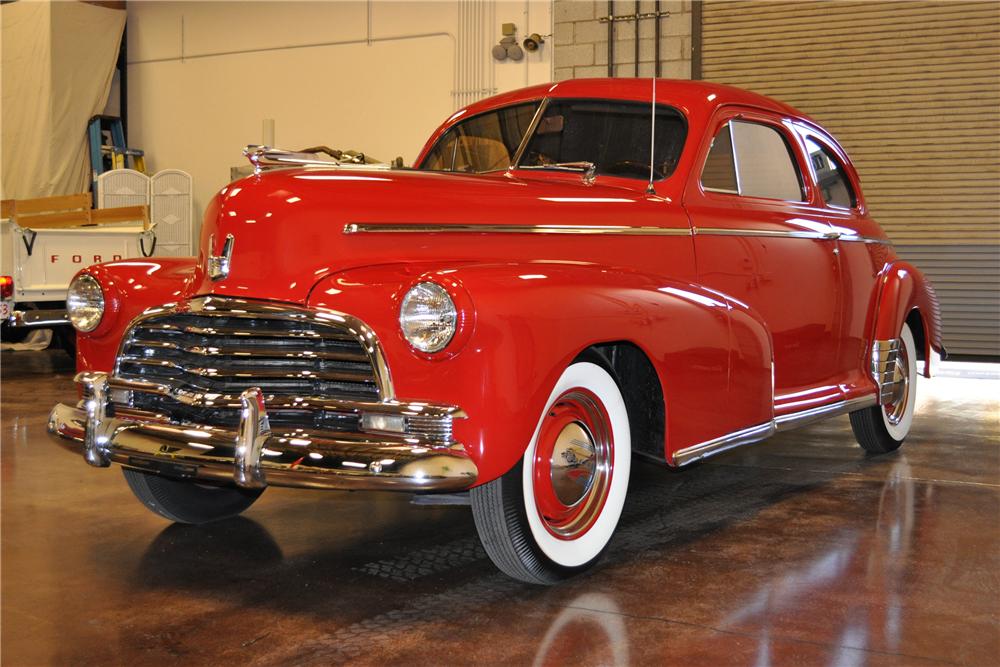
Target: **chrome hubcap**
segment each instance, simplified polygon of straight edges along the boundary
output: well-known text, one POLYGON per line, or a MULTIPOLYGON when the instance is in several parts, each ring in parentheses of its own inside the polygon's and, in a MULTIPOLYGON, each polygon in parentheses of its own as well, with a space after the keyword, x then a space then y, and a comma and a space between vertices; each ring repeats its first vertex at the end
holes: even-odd
POLYGON ((595 474, 595 445, 589 431, 579 422, 572 422, 564 427, 557 437, 551 458, 551 482, 556 496, 565 506, 573 506, 585 496, 592 486, 595 474))
POLYGON ((905 415, 910 389, 909 369, 907 351, 905 345, 901 345, 898 351, 893 370, 893 389, 891 398, 884 406, 886 417, 891 424, 896 425, 900 423, 905 415))
POLYGON ((601 514, 610 489, 614 446, 608 414, 599 399, 587 389, 577 388, 568 391, 558 398, 550 408, 541 427, 535 451, 532 474, 534 498, 538 514, 547 530, 558 539, 573 540, 587 532, 601 514))

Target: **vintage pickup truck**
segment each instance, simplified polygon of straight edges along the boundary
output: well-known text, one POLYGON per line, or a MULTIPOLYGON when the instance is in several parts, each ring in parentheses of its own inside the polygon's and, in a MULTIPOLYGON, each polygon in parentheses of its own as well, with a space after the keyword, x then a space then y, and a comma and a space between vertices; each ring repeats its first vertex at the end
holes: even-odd
POLYGON ((869 216, 855 169, 839 144, 817 124, 787 105, 734 88, 700 82, 606 78, 537 86, 483 100, 454 114, 431 136, 412 169, 305 165, 263 170, 277 153, 261 147, 248 151, 259 172, 222 189, 206 211, 199 257, 102 263, 81 271, 70 290, 69 314, 78 331, 80 403, 53 408, 49 430, 96 467, 119 463, 133 492, 147 507, 173 521, 203 523, 248 509, 266 486, 468 494, 485 551, 503 572, 527 582, 552 583, 592 566, 610 541, 625 502, 633 454, 677 468, 821 418, 848 413, 859 444, 872 455, 897 449, 912 426, 918 371, 929 377, 934 356, 943 353, 935 292, 915 267, 897 258, 887 237, 869 216))

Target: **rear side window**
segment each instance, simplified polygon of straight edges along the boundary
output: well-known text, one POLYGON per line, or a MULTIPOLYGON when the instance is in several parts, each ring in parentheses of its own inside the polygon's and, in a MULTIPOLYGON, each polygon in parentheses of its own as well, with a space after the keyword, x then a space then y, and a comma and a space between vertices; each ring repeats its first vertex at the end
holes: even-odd
POLYGON ((504 108, 478 115, 458 124, 452 128, 438 141, 420 166, 424 170, 471 172, 483 172, 501 170, 508 167, 530 124, 538 104, 533 102, 504 108))
POLYGON ((806 137, 805 141, 810 163, 816 176, 816 181, 824 202, 829 206, 849 209, 857 206, 857 197, 842 164, 832 151, 816 142, 811 137, 806 137))
POLYGON ((774 128, 760 123, 733 120, 727 123, 715 138, 702 173, 702 185, 706 190, 752 197, 790 201, 803 201, 803 182, 789 145, 784 136, 774 128))

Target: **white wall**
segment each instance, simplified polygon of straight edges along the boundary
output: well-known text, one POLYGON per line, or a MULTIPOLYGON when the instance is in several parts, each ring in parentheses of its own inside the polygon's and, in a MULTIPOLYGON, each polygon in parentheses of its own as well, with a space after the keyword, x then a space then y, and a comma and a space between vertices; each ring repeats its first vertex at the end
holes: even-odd
POLYGON ((230 167, 246 164, 240 152, 245 144, 262 142, 262 119, 275 119, 275 145, 294 150, 321 143, 334 148, 362 150, 384 161, 401 155, 409 165, 432 130, 470 96, 456 94, 471 87, 503 91, 552 80, 549 44, 520 62, 494 63, 488 52, 500 37, 500 22, 516 22, 520 39, 530 32, 551 33, 551 0, 476 0, 462 4, 454 2, 375 2, 131 2, 128 7, 128 45, 129 145, 146 150, 148 169, 178 168, 192 173, 195 186, 195 213, 198 220, 211 195, 228 182, 230 167))

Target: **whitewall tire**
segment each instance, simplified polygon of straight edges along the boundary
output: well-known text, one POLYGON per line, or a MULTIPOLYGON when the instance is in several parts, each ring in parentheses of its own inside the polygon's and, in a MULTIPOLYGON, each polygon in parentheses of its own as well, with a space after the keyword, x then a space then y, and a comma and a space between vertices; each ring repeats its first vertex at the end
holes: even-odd
POLYGON ((473 513, 479 535, 489 556, 500 569, 512 577, 532 583, 551 584, 593 566, 608 544, 620 519, 628 487, 631 459, 631 435, 625 402, 615 377, 600 357, 593 354, 570 365, 555 384, 521 462, 502 477, 471 490, 473 513))
POLYGON ((851 425, 856 438, 861 447, 873 454, 880 454, 893 451, 899 448, 911 429, 915 411, 917 383, 917 350, 913 335, 908 325, 904 324, 900 333, 900 345, 894 370, 894 379, 897 384, 897 389, 891 399, 882 404, 855 411, 850 414, 851 425))

